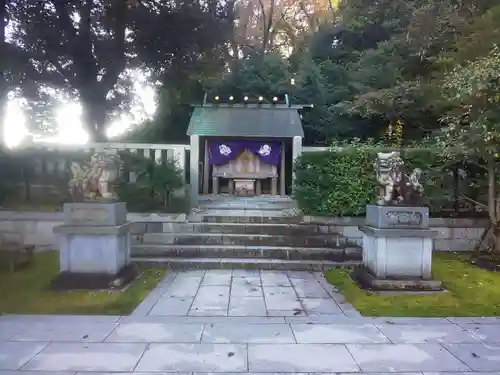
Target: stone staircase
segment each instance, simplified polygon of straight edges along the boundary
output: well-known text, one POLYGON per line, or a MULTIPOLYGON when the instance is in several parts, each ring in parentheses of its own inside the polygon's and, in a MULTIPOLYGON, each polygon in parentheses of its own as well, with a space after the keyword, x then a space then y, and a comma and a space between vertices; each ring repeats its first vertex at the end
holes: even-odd
POLYGON ((362 251, 357 245, 349 244, 347 240, 328 226, 303 223, 292 199, 277 197, 255 197, 249 198, 215 197, 201 202, 199 207, 190 215, 186 223, 173 223, 170 227, 172 232, 146 233, 137 239, 132 250, 132 259, 137 263, 152 266, 163 266, 175 269, 200 268, 249 268, 289 270, 321 270, 325 268, 357 266, 360 262, 362 251))

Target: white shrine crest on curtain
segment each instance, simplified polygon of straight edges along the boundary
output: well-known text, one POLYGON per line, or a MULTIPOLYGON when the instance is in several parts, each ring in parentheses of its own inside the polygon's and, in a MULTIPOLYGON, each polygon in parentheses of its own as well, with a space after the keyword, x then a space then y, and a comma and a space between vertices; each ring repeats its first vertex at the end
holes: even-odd
POLYGON ((261 146, 258 152, 261 156, 268 156, 270 155, 272 150, 270 146, 267 144, 263 144, 265 145, 261 146))
POLYGON ((219 147, 219 151, 221 155, 225 155, 226 156, 230 154, 231 154, 232 151, 230 147, 226 145, 222 144, 219 147))

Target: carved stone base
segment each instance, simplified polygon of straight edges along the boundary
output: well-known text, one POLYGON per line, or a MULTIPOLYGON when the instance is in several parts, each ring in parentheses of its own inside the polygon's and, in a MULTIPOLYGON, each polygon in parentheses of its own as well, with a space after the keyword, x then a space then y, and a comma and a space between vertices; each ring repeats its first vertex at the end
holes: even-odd
POLYGON ((122 268, 130 264, 131 238, 130 230, 131 224, 127 223, 119 226, 100 226, 92 225, 84 226, 64 225, 55 227, 53 232, 58 235, 59 242, 60 272, 116 275, 122 268))
POLYGON ((66 203, 63 205, 64 217, 64 221, 65 225, 76 226, 82 225, 101 226, 118 226, 124 224, 126 221, 127 211, 125 202, 105 202, 94 201, 90 202, 82 202, 66 203))
POLYGON ((422 228, 428 228, 429 222, 429 208, 427 207, 390 206, 374 205, 366 205, 366 225, 375 228, 385 229, 394 228, 407 228, 411 229, 422 228))
POLYGON ((366 268, 362 267, 357 269, 353 273, 353 278, 363 289, 393 291, 442 291, 442 282, 438 280, 433 280, 414 278, 377 278, 366 268))
POLYGON ((431 271, 433 238, 437 233, 437 231, 426 229, 381 229, 368 226, 360 226, 359 229, 363 234, 363 266, 367 268, 377 279, 385 279, 389 278, 402 279, 430 279, 431 275, 431 271))

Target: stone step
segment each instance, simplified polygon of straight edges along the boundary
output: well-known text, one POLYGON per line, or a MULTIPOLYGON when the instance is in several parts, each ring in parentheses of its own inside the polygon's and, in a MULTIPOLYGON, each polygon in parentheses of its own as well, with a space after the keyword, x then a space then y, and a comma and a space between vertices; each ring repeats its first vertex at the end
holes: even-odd
POLYGON ((234 196, 226 195, 220 194, 222 195, 200 196, 198 200, 199 204, 208 204, 212 202, 218 202, 233 203, 237 202, 250 203, 258 203, 262 202, 267 203, 280 203, 287 202, 289 203, 294 202, 293 198, 287 196, 265 195, 256 196, 250 197, 234 196))
POLYGON ((208 205, 204 205, 202 204, 198 206, 199 209, 208 210, 227 210, 225 211, 234 210, 238 210, 247 211, 251 210, 268 211, 275 211, 295 209, 297 206, 293 203, 262 203, 258 204, 228 203, 219 202, 208 205))
POLYGON ((144 233, 141 243, 145 245, 152 244, 174 244, 197 245, 232 245, 255 246, 278 246, 301 247, 316 247, 321 248, 326 247, 335 248, 344 247, 348 244, 346 238, 337 234, 312 234, 279 235, 273 234, 256 234, 212 233, 144 233))
POLYGON ((327 233, 338 234, 331 230, 336 228, 324 225, 306 224, 286 224, 264 223, 209 223, 199 222, 195 223, 192 222, 188 223, 182 223, 176 224, 174 228, 177 232, 200 233, 240 234, 258 234, 281 235, 285 236, 304 235, 329 234, 327 233))
POLYGON ((251 259, 266 259, 299 260, 332 261, 338 262, 362 260, 362 252, 361 248, 354 246, 343 248, 312 248, 290 247, 264 246, 212 245, 134 245, 132 248, 132 257, 151 257, 186 258, 199 258, 226 259, 238 258, 251 259))
POLYGON ((235 214, 208 214, 204 213, 201 217, 201 222, 212 223, 256 223, 279 224, 299 224, 302 220, 302 216, 285 216, 281 214, 268 214, 262 215, 262 212, 253 213, 246 215, 242 215, 241 213, 235 214))
POLYGON ((133 257, 132 261, 141 266, 167 268, 175 270, 188 269, 254 269, 277 270, 297 270, 322 271, 326 269, 339 268, 354 268, 360 266, 360 261, 338 262, 331 261, 303 260, 262 259, 232 258, 197 258, 145 257, 133 257))

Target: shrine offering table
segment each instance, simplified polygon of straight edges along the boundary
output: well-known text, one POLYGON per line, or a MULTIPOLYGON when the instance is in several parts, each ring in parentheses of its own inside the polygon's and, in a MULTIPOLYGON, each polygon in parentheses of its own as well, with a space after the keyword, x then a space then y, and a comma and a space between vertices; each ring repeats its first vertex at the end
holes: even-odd
POLYGON ((261 181, 270 178, 271 180, 271 195, 277 195, 277 183, 278 177, 277 173, 236 173, 230 173, 225 172, 221 173, 212 173, 213 183, 213 194, 219 194, 219 182, 220 178, 230 179, 229 186, 230 194, 234 194, 238 195, 238 191, 242 192, 243 190, 247 190, 247 195, 251 194, 254 195, 261 195, 261 181))

